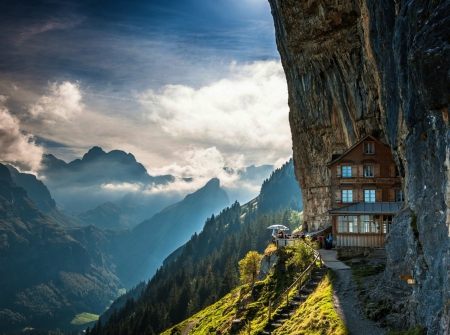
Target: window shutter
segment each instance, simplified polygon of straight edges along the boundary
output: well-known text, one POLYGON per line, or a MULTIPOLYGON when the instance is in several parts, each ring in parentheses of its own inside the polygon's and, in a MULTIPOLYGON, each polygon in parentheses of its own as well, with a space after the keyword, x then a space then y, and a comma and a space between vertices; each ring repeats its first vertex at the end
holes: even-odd
POLYGON ((389 177, 394 178, 396 175, 396 165, 394 164, 390 164, 389 169, 389 177))
POLYGON ((375 201, 378 202, 382 202, 382 189, 376 189, 375 194, 376 198, 375 196, 375 201))
POLYGON ((339 178, 341 177, 341 173, 342 169, 340 165, 338 165, 337 168, 336 173, 336 177, 339 178))
POLYGON ((381 177, 380 176, 380 166, 378 163, 376 166, 375 164, 374 171, 374 176, 377 178, 381 177))
POLYGON ((358 177, 364 177, 363 166, 364 165, 359 165, 358 168, 358 177))
POLYGON ((354 165, 353 165, 351 169, 352 171, 352 177, 355 178, 353 177, 358 177, 358 166, 354 165))
POLYGON ((341 203, 341 190, 336 190, 335 195, 335 202, 337 203, 341 203))
POLYGON ((393 189, 389 189, 389 202, 395 202, 396 198, 395 200, 395 190, 393 189))

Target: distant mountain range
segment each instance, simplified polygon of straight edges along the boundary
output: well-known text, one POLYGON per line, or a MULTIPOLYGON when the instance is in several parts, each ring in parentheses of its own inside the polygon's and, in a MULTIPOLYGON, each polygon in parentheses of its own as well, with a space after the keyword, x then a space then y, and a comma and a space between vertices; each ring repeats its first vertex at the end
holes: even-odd
MULTIPOLYGON (((181 200, 185 194, 181 192, 161 192, 153 193, 148 191, 156 187, 163 187, 175 182, 176 177, 171 175, 157 176, 149 175, 143 165, 138 162, 132 154, 118 150, 114 150, 107 153, 98 147, 93 147, 80 159, 67 163, 50 154, 44 156, 39 174, 55 199, 49 198, 49 193, 45 186, 32 175, 20 174, 15 168, 10 168, 16 183, 27 189, 31 198, 33 194, 32 189, 39 189, 39 193, 48 203, 47 207, 60 209, 54 213, 45 209, 44 204, 39 208, 62 224, 68 225, 67 217, 77 225, 92 225, 105 228, 130 228, 151 217, 168 206, 181 200), (33 183, 28 182, 34 178, 33 183)), ((222 187, 232 200, 248 201, 255 197, 263 180, 268 177, 273 170, 273 165, 256 166, 252 165, 246 168, 235 171, 229 168, 224 168, 228 173, 237 175, 239 180, 234 186, 222 187)), ((192 182, 192 178, 184 178, 184 182, 192 182)), ((37 195, 33 200, 42 202, 37 195)))
MULTIPOLYGON (((187 242, 192 235, 201 232, 206 220, 230 205, 230 199, 217 178, 213 178, 202 188, 185 196, 181 193, 150 195, 144 192, 116 191, 102 188, 102 185, 137 185, 144 188, 150 185, 166 185, 174 181, 173 175, 151 177, 142 165, 136 161, 133 155, 117 150, 107 153, 95 146, 81 159, 68 163, 46 154, 39 175, 45 178, 40 180, 33 175, 22 173, 13 167, 0 164, 0 274, 0 323, 2 331, 19 330, 26 326, 45 328, 61 322, 68 322, 76 313, 85 312, 101 313, 111 300, 117 297, 119 290, 131 287, 150 278, 163 263, 164 259, 187 242)), ((238 174, 243 184, 254 184, 272 171, 270 165, 258 167, 251 166, 244 170, 228 172, 238 174)), ((232 192, 240 193, 235 187, 232 192)))
POLYGON ((207 217, 229 205, 228 195, 220 187, 219 180, 213 179, 198 191, 186 196, 183 200, 170 206, 160 213, 130 229, 116 230, 99 229, 94 226, 75 226, 67 216, 68 223, 64 229, 57 222, 44 212, 53 213, 57 210, 50 194, 43 183, 32 177, 22 175, 12 168, 0 164, 0 274, 0 323, 2 331, 17 330, 30 326, 44 328, 59 323, 69 322, 77 313, 86 312, 101 313, 118 294, 120 288, 133 286, 151 277, 169 254, 188 240, 196 232, 200 231, 207 217), (16 181, 24 184, 42 208, 42 212, 28 196, 25 189, 17 185, 16 181))
MULTIPOLYGON (((67 163, 50 154, 44 155, 41 163, 42 167, 39 173, 55 198, 59 207, 65 210, 80 213, 96 207, 108 201, 114 202, 130 192, 130 188, 148 187, 167 184, 174 181, 174 176, 168 175, 155 177, 148 174, 143 165, 137 162, 133 155, 119 150, 114 150, 107 153, 98 147, 93 147, 80 159, 67 163)), ((153 214, 160 210, 165 206, 156 210, 153 214)))

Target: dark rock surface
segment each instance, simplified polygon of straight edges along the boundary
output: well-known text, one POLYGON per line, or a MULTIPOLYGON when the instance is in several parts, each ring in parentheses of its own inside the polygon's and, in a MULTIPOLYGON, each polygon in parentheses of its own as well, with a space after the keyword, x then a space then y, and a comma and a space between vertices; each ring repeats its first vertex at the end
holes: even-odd
POLYGON ((449 155, 450 59, 450 1, 402 0, 378 0, 338 1, 316 0, 301 2, 293 0, 269 0, 274 20, 278 47, 288 83, 291 126, 296 174, 303 192, 305 220, 315 228, 329 224, 329 217, 314 215, 327 213, 330 203, 329 184, 331 179, 325 163, 331 160, 332 154, 341 153, 366 134, 373 134, 390 145, 404 180, 406 203, 401 214, 393 222, 393 230, 388 238, 388 264, 384 279, 407 291, 405 282, 397 283, 399 274, 412 274, 416 280, 405 310, 405 328, 420 324, 427 326, 429 334, 445 334, 450 328, 450 287, 449 216, 450 196, 448 164, 449 155))

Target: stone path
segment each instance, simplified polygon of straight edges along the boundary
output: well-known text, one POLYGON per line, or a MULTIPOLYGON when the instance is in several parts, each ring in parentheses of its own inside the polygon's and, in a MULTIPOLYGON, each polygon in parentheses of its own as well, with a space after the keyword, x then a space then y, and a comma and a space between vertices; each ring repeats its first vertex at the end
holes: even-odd
POLYGON ((383 335, 387 332, 378 326, 370 320, 366 319, 364 315, 360 313, 360 303, 356 296, 356 286, 353 279, 351 268, 345 264, 336 259, 336 251, 332 250, 319 250, 321 256, 326 266, 334 270, 338 277, 333 286, 333 300, 334 306, 340 318, 342 319, 351 335, 383 335))
POLYGON ((337 260, 337 252, 334 250, 330 250, 320 249, 319 252, 321 256, 322 260, 327 267, 332 269, 335 270, 341 270, 350 269, 350 267, 340 261, 337 260))

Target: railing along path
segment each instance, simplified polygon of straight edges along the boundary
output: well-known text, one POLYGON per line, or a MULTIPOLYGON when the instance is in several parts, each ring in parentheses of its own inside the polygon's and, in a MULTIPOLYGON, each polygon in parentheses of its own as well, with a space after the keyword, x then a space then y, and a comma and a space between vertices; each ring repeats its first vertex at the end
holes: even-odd
POLYGON ((299 276, 280 296, 273 300, 274 301, 269 300, 268 317, 269 322, 271 318, 272 311, 279 307, 285 296, 286 300, 286 305, 289 306, 289 294, 292 289, 298 284, 298 290, 300 291, 302 283, 302 279, 308 274, 309 278, 311 278, 312 272, 316 264, 317 260, 319 260, 320 264, 323 264, 320 253, 314 249, 306 243, 302 241, 314 254, 314 259, 309 265, 299 276))

